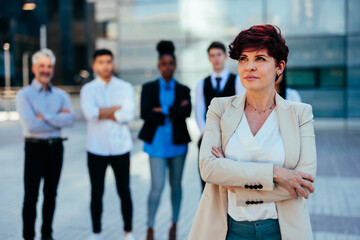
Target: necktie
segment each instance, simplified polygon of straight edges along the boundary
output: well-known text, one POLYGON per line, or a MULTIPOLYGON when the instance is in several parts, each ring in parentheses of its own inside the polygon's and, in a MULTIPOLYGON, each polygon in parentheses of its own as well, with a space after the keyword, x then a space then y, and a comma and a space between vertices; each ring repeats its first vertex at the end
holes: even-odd
POLYGON ((220 87, 221 77, 217 77, 215 78, 217 83, 216 88, 216 93, 219 94, 220 92, 220 87))

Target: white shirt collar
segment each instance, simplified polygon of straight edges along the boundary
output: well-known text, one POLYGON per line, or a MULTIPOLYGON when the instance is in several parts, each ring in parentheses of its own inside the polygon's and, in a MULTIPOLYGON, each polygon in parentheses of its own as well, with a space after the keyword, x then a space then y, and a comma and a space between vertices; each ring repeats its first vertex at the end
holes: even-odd
POLYGON ((114 76, 112 76, 112 77, 108 83, 103 80, 99 77, 96 77, 95 81, 99 84, 101 84, 99 85, 105 87, 110 85, 113 81, 114 80, 114 76))
POLYGON ((215 79, 216 77, 220 77, 223 79, 221 80, 226 79, 227 79, 230 72, 229 71, 227 68, 225 68, 219 73, 221 74, 219 74, 214 71, 212 71, 211 76, 212 79, 215 79))

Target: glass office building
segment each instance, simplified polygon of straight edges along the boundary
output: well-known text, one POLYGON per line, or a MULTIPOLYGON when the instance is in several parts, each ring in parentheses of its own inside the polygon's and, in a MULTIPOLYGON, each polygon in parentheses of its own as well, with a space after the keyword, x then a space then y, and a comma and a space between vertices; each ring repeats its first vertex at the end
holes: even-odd
MULTIPOLYGON (((106 37, 98 41, 98 46, 110 46, 116 53, 116 61, 120 76, 136 85, 155 79, 158 75, 157 66, 157 54, 155 48, 156 43, 162 39, 169 39, 175 41, 178 66, 176 76, 179 81, 194 89, 197 81, 210 73, 211 69, 206 50, 209 44, 216 39, 228 45, 240 31, 253 25, 266 23, 278 25, 281 29, 290 49, 290 53, 287 68, 288 85, 299 90, 304 102, 312 104, 316 117, 337 118, 360 118, 360 16, 358 12, 360 5, 360 0, 198 0, 91 0, 95 5, 95 17, 104 24, 106 37)), ((236 72, 237 61, 229 59, 227 65, 232 71, 236 72)))
MULTIPOLYGON (((22 8, 25 1, 1 1, 0 8, 0 87, 5 86, 4 75, 4 64, 2 46, 6 43, 10 44, 11 68, 11 87, 18 87, 23 85, 24 65, 24 60, 28 62, 28 69, 31 65, 30 56, 39 49, 41 40, 44 40, 44 45, 53 50, 57 58, 55 69, 55 75, 53 81, 56 85, 73 85, 80 84, 81 79, 80 72, 90 67, 90 49, 94 49, 94 36, 101 36, 101 26, 93 22, 93 10, 86 0, 36 0, 28 1, 37 4, 34 10, 23 10, 22 8)), ((31 78, 33 76, 29 73, 27 77, 31 78)))

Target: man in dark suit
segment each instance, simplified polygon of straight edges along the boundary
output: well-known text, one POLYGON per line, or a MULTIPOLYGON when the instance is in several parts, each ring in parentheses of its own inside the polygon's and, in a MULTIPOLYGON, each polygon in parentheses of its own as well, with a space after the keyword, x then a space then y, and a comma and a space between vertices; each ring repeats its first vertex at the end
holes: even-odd
MULTIPOLYGON (((241 83, 238 75, 232 73, 225 67, 225 63, 227 59, 227 55, 225 46, 223 43, 215 41, 211 43, 207 50, 209 59, 213 69, 210 75, 203 79, 199 80, 196 87, 195 114, 196 119, 199 129, 201 133, 201 137, 198 144, 200 149, 200 147, 203 133, 205 126, 206 113, 211 101, 214 97, 226 97, 240 94, 246 90, 241 83)), ((204 188, 205 183, 201 178, 202 187, 204 188)))

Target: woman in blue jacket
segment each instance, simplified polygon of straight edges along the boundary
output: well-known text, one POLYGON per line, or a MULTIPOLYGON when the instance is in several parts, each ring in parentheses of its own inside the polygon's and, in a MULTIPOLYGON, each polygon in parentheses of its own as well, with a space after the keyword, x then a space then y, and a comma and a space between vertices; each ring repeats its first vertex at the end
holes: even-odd
POLYGON ((190 116, 191 111, 190 92, 189 88, 177 82, 173 77, 176 66, 176 58, 174 54, 175 47, 171 41, 160 41, 157 46, 157 50, 159 53, 158 64, 158 68, 161 74, 159 78, 143 85, 141 97, 141 118, 145 121, 139 135, 140 139, 144 140, 144 151, 150 156, 151 184, 151 190, 148 198, 147 235, 147 240, 154 240, 154 222, 165 181, 166 169, 169 168, 169 174, 171 189, 172 215, 172 225, 169 232, 169 240, 176 240, 176 226, 180 209, 182 192, 181 183, 183 169, 190 139, 186 124, 185 119, 190 116))

